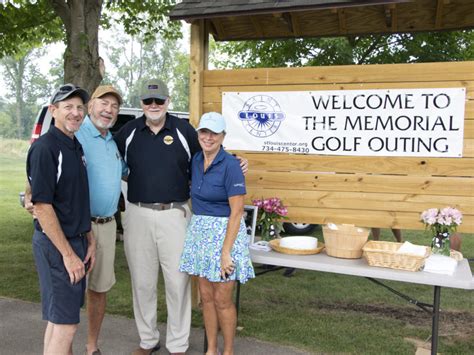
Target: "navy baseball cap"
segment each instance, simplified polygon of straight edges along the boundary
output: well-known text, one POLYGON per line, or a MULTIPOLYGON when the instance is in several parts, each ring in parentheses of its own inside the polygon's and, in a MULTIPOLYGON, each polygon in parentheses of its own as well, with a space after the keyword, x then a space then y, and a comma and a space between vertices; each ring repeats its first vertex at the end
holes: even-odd
POLYGON ((64 100, 72 96, 79 96, 82 100, 85 105, 89 100, 89 94, 83 89, 78 86, 77 86, 73 84, 69 83, 63 85, 58 88, 52 96, 51 99, 51 104, 55 104, 56 103, 64 100))

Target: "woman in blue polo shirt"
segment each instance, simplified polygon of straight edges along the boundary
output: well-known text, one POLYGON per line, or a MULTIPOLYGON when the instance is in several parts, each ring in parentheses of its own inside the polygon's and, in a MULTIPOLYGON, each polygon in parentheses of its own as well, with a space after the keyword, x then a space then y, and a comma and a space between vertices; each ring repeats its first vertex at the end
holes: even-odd
POLYGON ((232 354, 236 323, 236 311, 232 298, 232 293, 236 280, 242 283, 255 276, 248 249, 248 238, 243 218, 245 189, 245 180, 238 160, 223 149, 222 145, 225 135, 225 120, 221 114, 213 112, 202 115, 198 129, 198 137, 202 150, 193 157, 192 164, 191 193, 193 216, 189 225, 180 264, 180 271, 199 276, 199 287, 202 301, 203 315, 208 343, 208 355, 217 354, 217 335, 220 324, 224 340, 224 354, 232 354))

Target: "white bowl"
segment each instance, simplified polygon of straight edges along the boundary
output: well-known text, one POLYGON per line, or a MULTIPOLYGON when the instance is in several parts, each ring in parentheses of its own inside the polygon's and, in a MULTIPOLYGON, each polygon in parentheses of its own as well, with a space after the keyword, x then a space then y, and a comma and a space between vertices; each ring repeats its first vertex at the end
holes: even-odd
POLYGON ((304 236, 293 236, 289 237, 285 237, 280 239, 280 247, 282 247, 290 249, 303 250, 307 250, 316 249, 317 247, 317 238, 304 236))

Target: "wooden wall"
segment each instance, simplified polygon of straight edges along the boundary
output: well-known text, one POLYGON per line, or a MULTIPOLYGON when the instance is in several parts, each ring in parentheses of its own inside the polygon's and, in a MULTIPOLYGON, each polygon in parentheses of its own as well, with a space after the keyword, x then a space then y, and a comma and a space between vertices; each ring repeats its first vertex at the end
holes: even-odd
MULTIPOLYGON (((461 210, 465 217, 459 232, 474 232, 474 62, 452 62, 445 63, 348 66, 232 70, 223 71, 202 70, 199 107, 201 112, 221 111, 222 91, 271 91, 340 90, 465 87, 467 92, 465 109, 464 152, 462 158, 376 157, 363 157, 253 153, 241 151, 237 153, 248 158, 250 170, 247 177, 248 192, 247 204, 254 198, 279 196, 289 208, 289 218, 294 221, 321 224, 330 222, 339 223, 353 223, 360 226, 373 227, 389 227, 405 229, 424 229, 419 219, 420 212, 428 208, 452 206, 461 210)), ((200 116, 192 115, 194 121, 200 116)))

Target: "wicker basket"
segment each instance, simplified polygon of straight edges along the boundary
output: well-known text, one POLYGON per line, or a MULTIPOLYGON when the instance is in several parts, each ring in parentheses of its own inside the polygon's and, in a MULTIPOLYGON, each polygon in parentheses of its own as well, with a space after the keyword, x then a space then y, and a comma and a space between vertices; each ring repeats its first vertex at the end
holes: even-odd
POLYGON ((425 260, 430 254, 430 250, 427 246, 425 256, 421 256, 410 254, 399 254, 395 252, 404 244, 400 243, 381 241, 369 241, 363 248, 363 255, 370 266, 374 266, 405 270, 410 271, 419 271, 424 266, 425 260))
POLYGON ((340 258, 345 258, 354 259, 361 258, 362 254, 362 248, 367 241, 370 230, 365 228, 360 228, 353 225, 346 224, 337 225, 338 230, 331 229, 326 225, 323 226, 323 233, 327 255, 340 258))
POLYGON ((280 246, 280 239, 274 239, 269 242, 270 247, 274 250, 278 252, 286 254, 301 255, 307 255, 320 253, 324 248, 324 244, 322 243, 318 243, 318 247, 314 249, 294 249, 283 247, 280 246))

